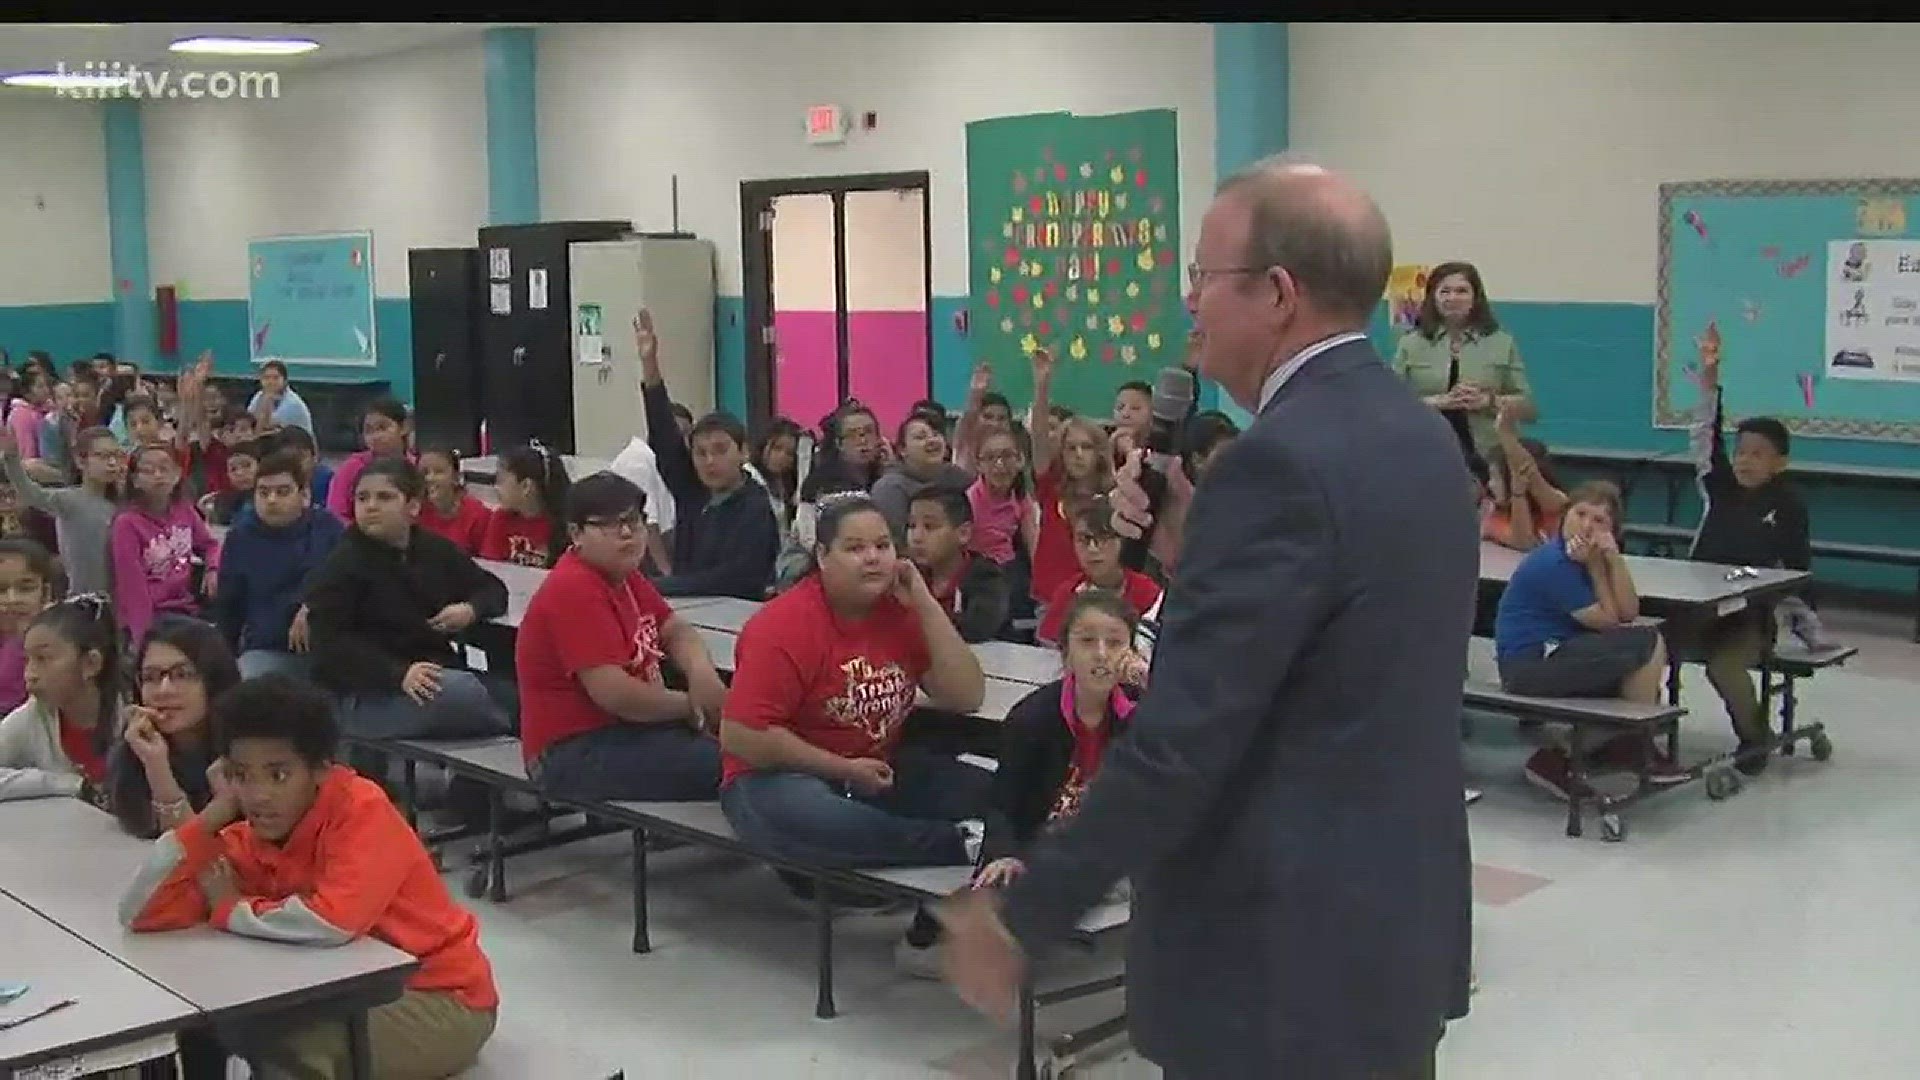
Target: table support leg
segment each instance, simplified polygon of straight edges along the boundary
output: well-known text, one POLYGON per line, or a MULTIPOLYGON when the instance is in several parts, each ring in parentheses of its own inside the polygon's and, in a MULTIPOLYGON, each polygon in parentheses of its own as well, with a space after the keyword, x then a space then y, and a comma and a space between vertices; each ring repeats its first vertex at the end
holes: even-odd
POLYGON ((374 1080, 371 1049, 366 1010, 354 1011, 348 1020, 348 1037, 351 1060, 351 1076, 356 1080, 374 1080))
POLYGON ((651 951, 648 921, 648 837, 645 830, 637 828, 632 831, 633 857, 633 917, 634 921, 632 951, 636 953, 646 953, 651 951))
POLYGON ((817 953, 818 973, 816 1018, 829 1019, 836 1017, 833 983, 833 907, 829 887, 823 883, 816 882, 817 924, 817 953))
POLYGON ((1037 1076, 1035 1036, 1036 1018, 1036 1005, 1033 978, 1030 971, 1022 980, 1019 991, 1018 1010, 1019 1044, 1015 1075, 1018 1080, 1036 1080, 1037 1076))

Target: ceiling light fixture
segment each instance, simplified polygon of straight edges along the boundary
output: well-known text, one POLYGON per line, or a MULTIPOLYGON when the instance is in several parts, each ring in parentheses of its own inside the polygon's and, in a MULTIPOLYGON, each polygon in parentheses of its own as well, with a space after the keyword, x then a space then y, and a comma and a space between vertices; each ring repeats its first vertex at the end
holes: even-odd
POLYGON ((40 71, 11 74, 0 78, 0 83, 7 86, 64 91, 84 91, 121 89, 133 84, 133 77, 125 75, 89 74, 69 72, 40 71))
POLYGON ((321 47, 317 41, 301 38, 257 38, 202 36, 173 41, 168 48, 171 52, 202 55, 243 56, 296 56, 316 50, 321 47))

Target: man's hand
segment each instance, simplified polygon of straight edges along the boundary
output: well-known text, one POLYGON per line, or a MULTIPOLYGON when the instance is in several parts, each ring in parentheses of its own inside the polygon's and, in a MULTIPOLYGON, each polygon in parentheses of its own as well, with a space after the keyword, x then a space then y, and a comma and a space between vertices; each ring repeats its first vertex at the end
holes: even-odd
POLYGON ((1155 515, 1149 505, 1148 497, 1140 483, 1144 451, 1131 451, 1116 475, 1116 486, 1108 498, 1112 508, 1111 525, 1124 538, 1138 538, 1152 533, 1152 552, 1164 567, 1170 568, 1177 562, 1186 512, 1192 500, 1194 488, 1178 457, 1172 458, 1166 475, 1166 490, 1159 513, 1161 528, 1154 529, 1155 515))
POLYGON ((990 889, 967 889, 938 902, 932 909, 944 928, 942 958, 946 978, 970 1007, 1003 1024, 1012 1024, 1017 1014, 1019 989, 1025 977, 1027 962, 1023 952, 1000 919, 998 895, 990 889))

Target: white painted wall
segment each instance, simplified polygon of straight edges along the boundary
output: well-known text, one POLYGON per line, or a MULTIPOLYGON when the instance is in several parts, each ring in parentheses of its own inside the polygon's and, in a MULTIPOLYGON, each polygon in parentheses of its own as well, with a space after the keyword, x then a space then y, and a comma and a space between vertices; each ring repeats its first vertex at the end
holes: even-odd
POLYGON ((383 296, 407 295, 407 250, 414 247, 471 245, 487 214, 483 59, 477 33, 471 41, 282 74, 278 100, 172 101, 149 106, 145 122, 151 272, 155 284, 187 283, 190 299, 243 298, 247 293, 246 245, 251 238, 285 234, 372 230, 374 237, 376 291, 383 296))
POLYGON ((46 91, 0 89, 0 152, 0 306, 107 302, 113 289, 107 220, 104 134, 99 103, 59 98, 46 91))
POLYGON ((1908 24, 1532 24, 1298 23, 1290 27, 1292 143, 1352 172, 1376 194, 1393 226, 1399 262, 1469 259, 1481 267, 1495 298, 1651 303, 1655 297, 1657 184, 1674 180, 1905 177, 1920 175, 1920 139, 1913 138, 1915 101, 1920 101, 1920 26, 1908 24))
POLYGON ((929 170, 935 294, 954 295, 967 292, 964 124, 979 118, 1062 110, 1090 115, 1169 107, 1179 111, 1183 253, 1190 253, 1213 182, 1214 139, 1211 29, 1203 24, 737 24, 561 25, 540 30, 539 95, 543 212, 549 218, 627 218, 644 230, 671 225, 670 176, 679 175, 680 226, 717 243, 720 291, 737 296, 741 288, 739 182, 748 179, 916 170, 929 170), (810 147, 803 138, 805 108, 818 103, 878 113, 876 131, 854 131, 842 146, 810 147))

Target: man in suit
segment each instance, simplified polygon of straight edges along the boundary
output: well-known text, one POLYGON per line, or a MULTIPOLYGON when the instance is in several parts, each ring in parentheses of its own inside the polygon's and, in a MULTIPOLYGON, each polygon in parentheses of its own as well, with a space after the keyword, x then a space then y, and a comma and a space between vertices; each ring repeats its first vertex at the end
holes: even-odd
MULTIPOLYGON (((1279 1080, 1412 1080, 1433 1075, 1435 1047, 1449 1018, 1465 1015, 1470 941, 1470 861, 1457 716, 1478 578, 1478 536, 1465 467, 1451 430, 1396 379, 1362 334, 1391 268, 1389 228, 1371 198, 1347 180, 1318 167, 1271 160, 1225 182, 1204 218, 1190 278, 1199 368, 1258 418, 1221 452, 1186 510, 1182 484, 1161 510, 1160 550, 1174 570, 1147 691, 1126 734, 1111 748, 1079 814, 1036 848, 1025 875, 1004 892, 965 892, 945 902, 948 976, 971 1004, 1007 1016, 1030 955, 1058 939, 1122 876, 1134 882, 1128 1010, 1135 1046, 1176 1080, 1257 1077, 1279 1080)), ((1135 484, 1118 494, 1134 535, 1146 513, 1135 484)))

